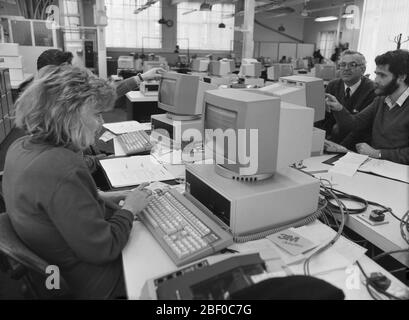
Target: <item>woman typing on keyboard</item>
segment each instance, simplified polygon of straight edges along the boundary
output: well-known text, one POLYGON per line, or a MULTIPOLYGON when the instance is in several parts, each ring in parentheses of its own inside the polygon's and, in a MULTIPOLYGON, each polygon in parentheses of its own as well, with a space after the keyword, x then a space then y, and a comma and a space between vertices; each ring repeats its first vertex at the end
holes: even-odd
MULTIPOLYGON (((122 195, 99 194, 81 153, 94 142, 95 134, 102 124, 100 113, 111 109, 116 98, 115 90, 105 81, 88 74, 84 69, 65 65, 49 67, 44 76, 34 82, 23 94, 16 103, 16 126, 27 131, 28 135, 18 140, 9 148, 6 159, 3 181, 3 190, 7 210, 14 228, 18 235, 31 250, 50 264, 58 267, 61 275, 67 283, 72 297, 83 299, 106 299, 126 297, 123 275, 121 253, 128 240, 135 215, 145 208, 150 200, 151 192, 145 189, 145 184, 133 191, 122 195), (124 200, 123 207, 107 215, 105 201, 112 203, 124 200)), ((35 285, 45 286, 45 280, 35 285)))

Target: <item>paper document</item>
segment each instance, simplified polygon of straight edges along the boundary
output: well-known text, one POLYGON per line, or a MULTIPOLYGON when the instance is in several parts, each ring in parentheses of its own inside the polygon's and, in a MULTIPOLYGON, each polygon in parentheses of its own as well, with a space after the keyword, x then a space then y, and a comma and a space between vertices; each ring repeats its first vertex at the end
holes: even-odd
POLYGON ((109 131, 107 131, 98 139, 101 140, 106 143, 107 142, 111 140, 116 137, 114 134, 109 131))
POLYGON ((138 131, 143 130, 147 130, 148 127, 150 131, 150 126, 147 126, 147 124, 142 124, 136 121, 124 121, 126 122, 107 123, 103 125, 105 128, 118 135, 118 134, 122 134, 130 132, 138 131))
POLYGON ((368 156, 361 155, 356 153, 349 152, 343 157, 339 159, 329 171, 331 173, 336 173, 341 174, 352 177, 358 170, 361 165, 368 160, 368 156))
POLYGON ((124 187, 138 185, 144 182, 146 182, 173 180, 174 176, 162 165, 154 158, 148 155, 149 156, 139 156, 119 158, 107 159, 101 160, 100 162, 113 188, 124 187))
POLYGON ((409 166, 405 165, 399 164, 385 160, 374 159, 370 159, 370 160, 363 164, 359 169, 359 171, 368 172, 393 179, 409 183, 409 166))

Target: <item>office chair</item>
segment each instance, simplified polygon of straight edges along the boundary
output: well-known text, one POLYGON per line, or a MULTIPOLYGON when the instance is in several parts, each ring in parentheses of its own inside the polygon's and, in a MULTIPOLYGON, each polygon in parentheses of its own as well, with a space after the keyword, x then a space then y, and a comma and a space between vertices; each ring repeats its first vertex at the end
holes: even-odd
POLYGON ((14 230, 9 217, 7 213, 0 213, 0 270, 10 273, 10 277, 15 280, 23 280, 23 285, 22 290, 25 297, 29 299, 66 299, 73 298, 69 291, 67 284, 61 276, 60 280, 60 290, 47 290, 45 284, 46 279, 49 275, 44 272, 49 264, 34 253, 21 241, 14 230))

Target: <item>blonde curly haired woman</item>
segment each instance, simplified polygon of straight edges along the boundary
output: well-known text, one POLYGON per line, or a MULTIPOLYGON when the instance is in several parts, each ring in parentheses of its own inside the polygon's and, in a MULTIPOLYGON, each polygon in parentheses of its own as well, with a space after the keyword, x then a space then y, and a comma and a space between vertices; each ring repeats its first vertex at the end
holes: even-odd
POLYGON ((82 151, 94 143, 95 134, 102 124, 101 113, 111 109, 116 97, 115 90, 105 81, 91 75, 83 69, 67 65, 47 67, 42 76, 27 88, 16 104, 16 125, 26 131, 29 135, 19 139, 9 148, 4 169, 3 189, 6 206, 14 229, 28 247, 52 265, 58 266, 74 297, 82 299, 108 299, 126 296, 123 275, 121 253, 128 240, 135 214, 144 209, 150 200, 151 194, 142 184, 137 190, 110 198, 108 194, 99 194, 82 155, 82 151), (109 215, 105 207, 105 201, 111 200, 118 201, 124 199, 123 207, 109 215))

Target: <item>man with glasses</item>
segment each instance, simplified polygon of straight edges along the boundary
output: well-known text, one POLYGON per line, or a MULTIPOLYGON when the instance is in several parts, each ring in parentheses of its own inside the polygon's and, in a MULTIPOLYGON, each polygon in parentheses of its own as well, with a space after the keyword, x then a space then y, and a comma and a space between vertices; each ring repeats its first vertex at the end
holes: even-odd
POLYGON ((342 142, 343 146, 348 148, 355 147, 358 153, 368 156, 372 158, 387 160, 402 164, 409 165, 409 55, 409 51, 403 50, 396 50, 385 53, 375 58, 376 67, 375 92, 377 96, 371 104, 362 111, 355 115, 351 115, 341 103, 332 95, 327 95, 326 100, 327 107, 331 109, 340 127, 344 130, 351 130, 349 137, 354 138, 348 141, 347 139, 342 142), (358 134, 357 128, 364 130, 366 129, 371 131, 371 137, 370 142, 366 143, 358 134))
MULTIPOLYGON (((375 97, 375 84, 371 80, 364 76, 366 69, 366 61, 364 56, 358 52, 350 50, 346 50, 341 55, 339 64, 340 70, 340 78, 334 80, 329 83, 326 89, 326 93, 336 98, 340 103, 349 113, 354 114, 358 113, 371 104, 375 97)), ((326 131, 328 139, 338 143, 345 139, 349 133, 338 126, 334 117, 330 110, 326 114, 325 120, 316 125, 326 131)), ((370 136, 370 132, 362 132, 364 141, 369 141, 370 136)))

